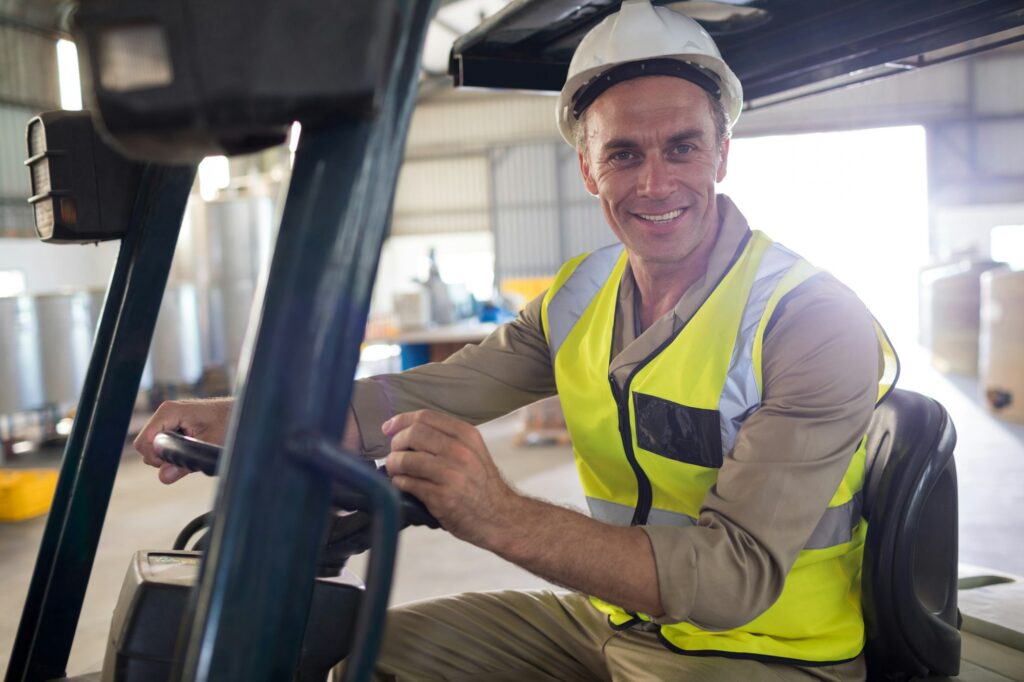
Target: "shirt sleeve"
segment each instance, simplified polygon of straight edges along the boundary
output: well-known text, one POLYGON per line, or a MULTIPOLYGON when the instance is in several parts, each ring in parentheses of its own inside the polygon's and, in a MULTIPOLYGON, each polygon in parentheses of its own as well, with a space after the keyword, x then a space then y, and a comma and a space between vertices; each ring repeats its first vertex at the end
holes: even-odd
POLYGON ((364 454, 368 457, 383 457, 389 452, 389 443, 380 430, 380 425, 393 415, 420 409, 433 409, 478 424, 508 413, 520 407, 555 394, 555 384, 550 354, 540 319, 543 294, 530 302, 514 320, 499 327, 478 345, 467 345, 443 362, 424 365, 398 374, 380 375, 356 382, 353 395, 352 408, 359 430, 364 454))
POLYGON ((708 492, 695 528, 644 527, 653 547, 664 615, 656 620, 665 623, 687 621, 708 630, 728 630, 752 621, 775 602, 782 590, 786 574, 815 529, 839 485, 864 434, 874 406, 882 361, 871 317, 859 299, 832 277, 820 274, 785 296, 765 335, 763 350, 763 403, 740 427, 734 449, 726 455, 715 486, 708 492))

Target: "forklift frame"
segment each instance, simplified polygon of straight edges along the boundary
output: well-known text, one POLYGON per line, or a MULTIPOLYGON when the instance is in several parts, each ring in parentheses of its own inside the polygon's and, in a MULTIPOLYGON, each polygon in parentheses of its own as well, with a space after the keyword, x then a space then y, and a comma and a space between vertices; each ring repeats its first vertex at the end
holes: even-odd
MULTIPOLYGON (((434 5, 433 0, 397 0, 394 55, 380 113, 373 120, 349 119, 302 132, 268 278, 257 295, 262 302, 258 323, 252 321, 240 366, 236 405, 228 431, 209 547, 179 640, 177 680, 288 680, 298 661, 329 504, 327 473, 351 476, 350 457, 330 445, 341 440, 381 248, 390 224, 390 211, 416 93, 420 54, 434 5)), ((147 166, 110 284, 76 418, 64 455, 53 508, 46 526, 6 678, 7 682, 29 682, 63 678, 153 331, 195 168, 147 166)), ((358 647, 346 673, 347 679, 367 679, 379 648, 393 561, 373 562, 366 601, 375 613, 362 613, 358 647)), ((359 476, 381 506, 381 533, 397 534, 398 497, 382 478, 359 476)))

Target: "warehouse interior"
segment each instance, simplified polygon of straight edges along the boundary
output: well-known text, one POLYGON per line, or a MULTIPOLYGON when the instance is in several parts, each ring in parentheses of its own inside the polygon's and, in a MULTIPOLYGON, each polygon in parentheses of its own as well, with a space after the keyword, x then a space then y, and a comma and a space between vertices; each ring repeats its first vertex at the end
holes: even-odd
MULTIPOLYGON (((748 108, 733 131, 728 176, 718 189, 737 201, 750 223, 847 283, 886 328, 901 359, 899 387, 928 395, 944 405, 956 426, 960 563, 1001 575, 1024 576, 1024 168, 1024 48, 1019 27, 998 48, 851 86, 748 108)), ((428 33, 418 96, 398 181, 389 236, 381 256, 357 377, 386 373, 445 357, 465 343, 476 342, 545 289, 563 261, 615 241, 597 202, 581 183, 576 153, 562 141, 554 124, 554 95, 452 88, 446 70, 453 40, 506 6, 505 0, 458 0, 442 3, 428 33)), ((68 4, 62 0, 0 1, 0 437, 0 577, 0 675, 15 637, 63 451, 85 375, 104 293, 117 255, 117 242, 56 246, 36 240, 26 159, 26 123, 42 111, 83 107, 74 42, 61 23, 68 4), (14 489, 32 475, 34 487, 14 489)), ((294 125, 287 144, 252 154, 204 159, 191 192, 131 425, 135 432, 164 399, 228 395, 235 388, 273 248, 301 126, 294 125)), ((169 546, 182 526, 212 506, 218 479, 197 474, 165 487, 126 442, 67 672, 72 676, 100 668, 123 572, 135 548, 169 546)), ((480 428, 501 471, 522 492, 579 508, 586 507, 556 403, 520 410, 480 428)), ((438 530, 415 528, 403 532, 391 601, 395 604, 461 591, 540 587, 547 582, 438 530)), ((349 567, 362 573, 365 556, 349 567)))

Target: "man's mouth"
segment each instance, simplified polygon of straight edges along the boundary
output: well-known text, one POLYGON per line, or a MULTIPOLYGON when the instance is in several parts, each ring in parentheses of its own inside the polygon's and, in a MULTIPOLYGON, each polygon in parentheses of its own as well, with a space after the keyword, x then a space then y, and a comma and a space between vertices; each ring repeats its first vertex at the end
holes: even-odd
POLYGON ((665 223, 673 220, 680 216, 684 211, 684 209, 677 209, 661 214, 644 214, 640 213, 634 214, 642 219, 654 223, 665 223))

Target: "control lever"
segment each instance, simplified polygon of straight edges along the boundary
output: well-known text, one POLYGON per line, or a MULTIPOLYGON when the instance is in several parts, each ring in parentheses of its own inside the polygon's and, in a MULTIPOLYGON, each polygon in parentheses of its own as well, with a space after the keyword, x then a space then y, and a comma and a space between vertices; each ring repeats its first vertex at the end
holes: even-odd
POLYGON ((219 446, 179 433, 166 431, 156 434, 153 443, 161 458, 165 461, 193 472, 201 472, 209 476, 215 475, 221 451, 219 446))

